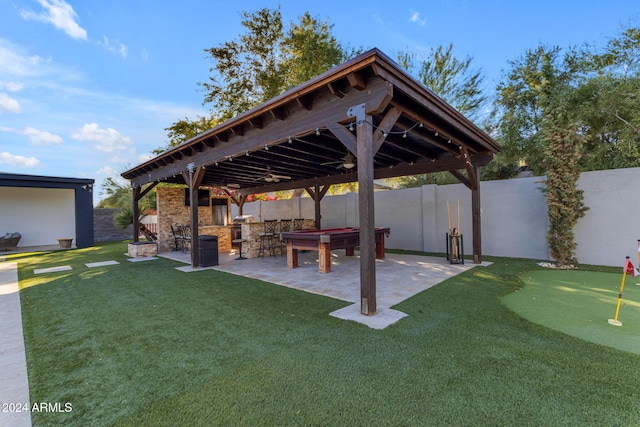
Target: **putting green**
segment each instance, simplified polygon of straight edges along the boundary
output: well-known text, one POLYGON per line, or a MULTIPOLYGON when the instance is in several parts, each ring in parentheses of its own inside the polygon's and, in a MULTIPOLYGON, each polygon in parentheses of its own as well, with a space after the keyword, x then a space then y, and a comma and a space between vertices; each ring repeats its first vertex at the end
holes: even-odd
POLYGON ((573 270, 545 270, 539 271, 525 272, 522 277, 525 285, 522 289, 503 298, 504 303, 521 316, 533 322, 588 341, 626 351, 640 354, 640 284, 640 278, 627 275, 618 318, 622 322, 622 326, 615 326, 608 324, 608 319, 614 319, 622 275, 622 271, 618 274, 573 270))

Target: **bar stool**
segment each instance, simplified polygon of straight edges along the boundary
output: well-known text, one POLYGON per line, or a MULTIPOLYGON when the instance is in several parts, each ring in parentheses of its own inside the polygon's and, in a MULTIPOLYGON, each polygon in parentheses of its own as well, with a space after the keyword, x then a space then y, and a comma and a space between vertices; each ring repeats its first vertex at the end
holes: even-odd
POLYGON ((232 239, 232 244, 234 244, 238 245, 238 247, 239 257, 235 258, 235 260, 243 260, 248 259, 242 255, 242 246, 245 241, 246 243, 246 240, 244 239, 234 239, 233 241, 232 239))
POLYGON ((278 235, 280 241, 280 245, 281 255, 285 253, 284 250, 286 243, 284 239, 282 237, 282 233, 290 231, 293 220, 289 219, 285 220, 281 220, 280 223, 280 232, 278 235))
POLYGON ((264 220, 264 231, 259 234, 260 245, 259 247, 258 256, 263 258, 267 250, 271 256, 275 256, 275 247, 274 243, 276 232, 277 220, 264 220))

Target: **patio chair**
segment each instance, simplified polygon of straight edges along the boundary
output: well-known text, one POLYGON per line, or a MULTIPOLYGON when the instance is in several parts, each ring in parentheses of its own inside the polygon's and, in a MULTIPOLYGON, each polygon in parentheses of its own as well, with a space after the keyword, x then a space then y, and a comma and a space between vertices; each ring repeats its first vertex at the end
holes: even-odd
MULTIPOLYGON (((174 241, 174 246, 171 251, 176 251, 180 250, 181 246, 181 237, 178 231, 177 232, 173 225, 170 226, 174 241)), ((178 227, 177 224, 176 227, 178 227)))
POLYGON ((191 229, 190 225, 178 225, 178 232, 180 237, 181 245, 181 252, 184 253, 188 251, 190 247, 191 241, 191 229))
POLYGON ((293 220, 293 231, 299 231, 303 229, 304 221, 304 219, 302 218, 298 218, 293 220))
POLYGON ((271 256, 275 256, 275 242, 276 232, 277 220, 264 220, 264 231, 259 234, 260 245, 259 247, 258 256, 263 258, 267 250, 271 256))
POLYGON ((287 232, 291 230, 291 228, 293 220, 289 219, 285 220, 281 220, 280 223, 280 231, 278 234, 278 238, 280 242, 280 248, 281 254, 285 254, 284 248, 286 247, 286 243, 284 239, 282 238, 282 234, 283 232, 287 232))

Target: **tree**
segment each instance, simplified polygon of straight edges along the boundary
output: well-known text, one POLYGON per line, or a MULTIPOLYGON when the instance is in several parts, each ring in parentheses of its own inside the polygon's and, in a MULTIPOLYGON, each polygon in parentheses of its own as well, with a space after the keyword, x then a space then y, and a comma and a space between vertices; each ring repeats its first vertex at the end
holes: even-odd
MULTIPOLYGON (((478 118, 487 100, 487 95, 482 91, 483 77, 480 69, 474 70, 472 66, 473 57, 457 58, 453 53, 453 45, 449 43, 447 47, 440 46, 431 50, 428 56, 419 60, 416 54, 402 51, 398 53, 397 58, 399 64, 409 72, 416 75, 423 84, 460 112, 471 118, 478 118)), ((403 188, 415 187, 430 184, 449 184, 458 182, 457 178, 446 172, 432 173, 398 178, 399 184, 403 188)))
POLYGON ((511 68, 497 88, 496 109, 500 124, 498 140, 503 145, 500 155, 512 161, 522 161, 536 174, 546 174, 546 141, 541 138, 541 127, 545 119, 540 102, 540 93, 539 89, 543 57, 547 56, 565 75, 564 80, 573 90, 565 95, 573 98, 576 108, 568 112, 578 126, 578 132, 583 138, 583 148, 580 154, 579 166, 582 171, 640 166, 640 117, 637 113, 640 109, 640 29, 628 28, 612 39, 602 49, 586 46, 579 50, 571 49, 564 51, 559 47, 547 48, 542 46, 528 51, 518 60, 509 62, 511 68))
POLYGON ((582 61, 586 72, 578 88, 578 95, 580 99, 580 108, 576 110, 585 139, 585 147, 582 165, 583 170, 609 169, 640 166, 640 97, 640 28, 626 28, 617 36, 609 40, 604 48, 595 52, 584 50, 582 61))
POLYGON ((484 92, 482 87, 484 79, 481 69, 472 69, 473 56, 458 58, 453 53, 453 44, 446 47, 440 46, 434 50, 433 47, 427 57, 421 60, 416 67, 415 62, 418 58, 414 53, 398 52, 398 63, 411 73, 416 74, 421 83, 431 90, 461 113, 472 119, 477 119, 487 100, 487 96, 484 92))
POLYGON ((549 222, 548 241, 552 257, 562 266, 575 262, 575 246, 573 228, 587 209, 583 203, 582 192, 577 189, 584 136, 579 133, 579 127, 576 82, 579 76, 580 64, 574 51, 564 53, 561 48, 540 46, 535 49, 527 51, 522 59, 511 62, 512 68, 508 75, 508 80, 498 85, 498 105, 502 108, 501 139, 506 155, 524 159, 534 173, 546 176, 544 191, 547 199, 549 222))
POLYGON ((216 126, 217 120, 212 116, 208 118, 204 117, 199 117, 195 120, 192 121, 186 118, 175 123, 170 127, 165 129, 169 138, 169 140, 166 146, 153 150, 153 154, 159 154, 173 147, 177 146, 198 135, 216 126))
MULTIPOLYGON (((133 214, 132 207, 133 193, 131 187, 119 184, 110 177, 105 180, 102 194, 106 194, 107 197, 103 198, 96 206, 98 208, 116 208, 121 210, 115 217, 114 220, 117 226, 121 228, 125 228, 129 225, 133 223, 133 214)), ((156 191, 151 191, 139 201, 140 211, 140 215, 144 216, 151 210, 156 210, 156 191)))
POLYGON ((548 209, 549 227, 547 238, 551 255, 560 266, 576 263, 575 255, 574 228, 587 209, 583 203, 583 192, 577 189, 577 183, 580 173, 579 163, 581 155, 583 137, 578 134, 573 114, 575 103, 571 103, 573 90, 563 77, 568 77, 557 69, 548 56, 543 55, 539 90, 541 110, 544 118, 541 127, 541 139, 545 141, 546 172, 545 189, 548 209))
POLYGON ((241 12, 242 22, 245 32, 238 39, 223 43, 222 45, 205 50, 211 57, 214 63, 210 71, 216 74, 207 81, 199 84, 205 92, 204 104, 213 103, 216 117, 223 121, 231 118, 337 65, 343 61, 346 53, 331 34, 333 26, 310 16, 308 12, 301 17, 299 23, 292 23, 286 34, 283 25, 280 10, 264 8, 253 13, 241 12))

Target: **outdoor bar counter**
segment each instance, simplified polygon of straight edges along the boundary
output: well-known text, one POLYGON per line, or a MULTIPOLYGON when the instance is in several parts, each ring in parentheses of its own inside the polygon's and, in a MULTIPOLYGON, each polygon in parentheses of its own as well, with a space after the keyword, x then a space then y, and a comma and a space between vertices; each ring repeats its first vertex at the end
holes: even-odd
MULTIPOLYGON (((242 252, 245 258, 257 258, 259 253, 260 241, 259 235, 264 232, 264 222, 246 222, 241 225, 242 240, 246 240, 242 244, 242 252)), ((302 229, 306 230, 315 229, 315 221, 312 219, 305 219, 303 223, 302 229)), ((280 254, 280 245, 278 239, 276 254, 280 254)), ((279 233, 280 229, 279 220, 276 229, 276 233, 279 233)), ((265 256, 271 255, 268 252, 265 256)), ((283 254, 286 254, 286 248, 283 254)))

